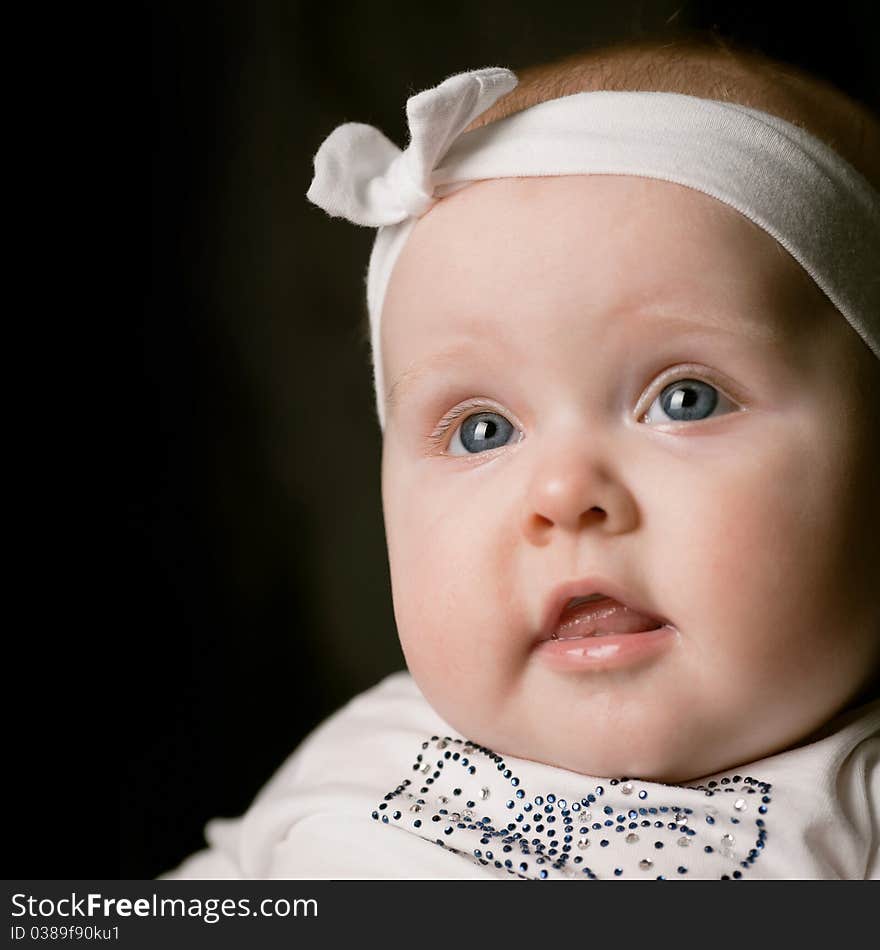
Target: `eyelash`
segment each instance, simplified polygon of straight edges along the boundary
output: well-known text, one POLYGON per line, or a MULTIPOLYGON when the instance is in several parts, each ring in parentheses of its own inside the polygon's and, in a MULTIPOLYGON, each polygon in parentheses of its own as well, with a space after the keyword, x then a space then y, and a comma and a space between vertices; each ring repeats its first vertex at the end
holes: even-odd
MULTIPOLYGON (((638 419, 642 420, 653 402, 665 388, 674 382, 686 379, 697 379, 712 386, 729 399, 741 404, 743 400, 726 395, 725 389, 706 376, 710 375, 696 367, 678 366, 673 373, 661 373, 651 391, 646 407, 639 414, 638 419)), ((444 447, 449 432, 453 430, 454 424, 471 410, 484 411, 496 411, 484 399, 472 398, 456 407, 443 417, 429 437, 431 447, 438 450, 444 447)))

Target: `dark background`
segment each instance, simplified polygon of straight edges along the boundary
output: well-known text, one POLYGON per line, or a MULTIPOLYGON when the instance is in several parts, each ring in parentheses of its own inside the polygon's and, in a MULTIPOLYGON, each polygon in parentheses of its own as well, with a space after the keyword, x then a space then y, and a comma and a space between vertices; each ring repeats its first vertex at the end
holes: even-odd
MULTIPOLYGON (((373 407, 363 279, 374 232, 328 216, 306 200, 314 154, 326 135, 345 120, 372 123, 401 146, 406 144, 405 100, 456 72, 494 64, 517 68, 606 42, 692 27, 709 28, 815 71, 878 108, 878 19, 874 3, 837 3, 825 9, 794 3, 586 0, 568 3, 493 2, 434 5, 384 2, 151 3, 142 9, 144 100, 136 116, 138 152, 150 167, 149 223, 132 220, 132 230, 143 234, 148 273, 134 290, 136 335, 129 379, 135 390, 125 427, 134 437, 130 481, 124 485, 128 538, 111 556, 124 576, 119 605, 91 655, 91 674, 113 679, 97 700, 59 686, 51 701, 56 722, 70 723, 71 733, 45 743, 17 787, 7 878, 151 878, 202 846, 202 825, 213 816, 237 816, 306 733, 347 699, 403 666, 394 624, 382 521, 380 485, 381 436, 373 407), (89 744, 89 731, 97 723, 107 740, 89 744)), ((131 176, 123 194, 136 210, 142 178, 131 176)))

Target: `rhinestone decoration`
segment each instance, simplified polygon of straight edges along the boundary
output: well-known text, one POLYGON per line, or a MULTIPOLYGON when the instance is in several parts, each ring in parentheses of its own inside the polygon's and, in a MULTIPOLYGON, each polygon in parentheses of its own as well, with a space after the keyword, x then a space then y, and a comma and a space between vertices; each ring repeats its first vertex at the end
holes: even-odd
POLYGON ((763 852, 768 835, 765 818, 772 803, 770 784, 746 775, 723 776, 700 785, 660 785, 611 776, 591 788, 585 778, 583 790, 566 784, 564 797, 557 798, 558 788, 534 794, 501 755, 472 741, 449 736, 433 736, 421 743, 411 769, 418 775, 415 784, 406 778, 370 813, 373 820, 399 828, 481 866, 498 876, 538 880, 565 878, 583 880, 620 879, 653 869, 658 880, 713 877, 739 881, 763 852), (663 846, 675 844, 684 850, 696 845, 686 866, 675 861, 675 850, 663 846), (749 809, 750 795, 761 798, 749 809), (639 829, 651 830, 646 841, 639 829), (653 859, 644 855, 649 848, 653 859))

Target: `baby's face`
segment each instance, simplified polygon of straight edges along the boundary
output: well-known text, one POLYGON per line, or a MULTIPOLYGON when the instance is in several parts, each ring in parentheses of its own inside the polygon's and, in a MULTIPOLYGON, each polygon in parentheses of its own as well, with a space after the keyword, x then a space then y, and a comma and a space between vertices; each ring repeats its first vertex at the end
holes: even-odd
POLYGON ((499 179, 472 185, 441 201, 417 223, 395 267, 381 319, 385 377, 392 392, 384 440, 382 486, 395 616, 408 667, 431 705, 462 735, 498 751, 593 775, 686 781, 761 758, 805 739, 864 690, 880 664, 880 598, 876 596, 880 510, 876 485, 879 367, 866 346, 789 255, 762 230, 721 202, 676 184, 624 176, 499 179), (563 582, 589 577, 670 624, 654 641, 593 637, 556 650, 540 643, 550 594, 563 582))

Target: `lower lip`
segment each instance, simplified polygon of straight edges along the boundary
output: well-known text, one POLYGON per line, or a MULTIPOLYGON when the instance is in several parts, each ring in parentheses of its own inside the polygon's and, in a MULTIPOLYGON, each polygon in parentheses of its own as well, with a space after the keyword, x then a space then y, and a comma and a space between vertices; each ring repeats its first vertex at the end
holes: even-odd
POLYGON ((551 668, 560 671, 587 672, 625 668, 653 657, 670 648, 674 641, 677 631, 668 625, 657 629, 638 633, 616 634, 570 639, 554 639, 543 641, 537 645, 535 652, 539 659, 551 668))

